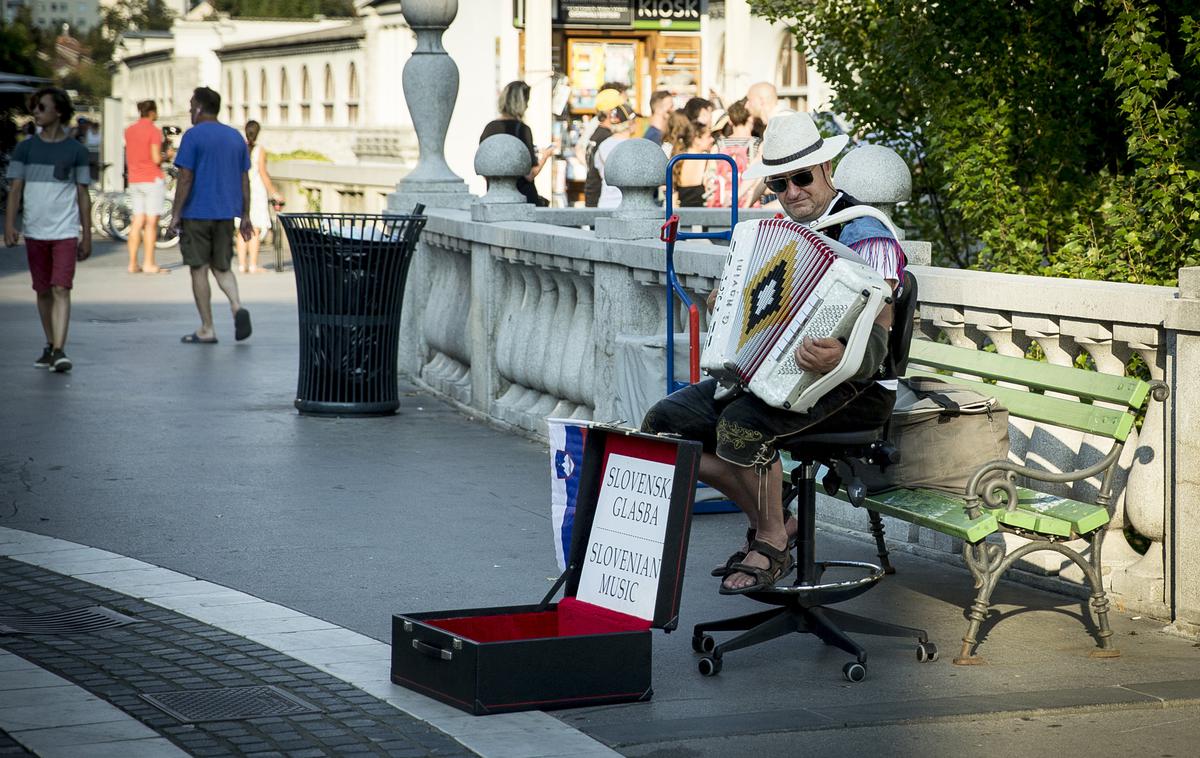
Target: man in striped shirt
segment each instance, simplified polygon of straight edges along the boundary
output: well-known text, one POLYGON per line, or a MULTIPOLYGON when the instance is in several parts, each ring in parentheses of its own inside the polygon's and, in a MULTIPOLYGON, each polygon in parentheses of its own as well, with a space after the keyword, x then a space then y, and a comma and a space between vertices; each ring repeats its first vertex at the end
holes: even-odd
POLYGON ((65 126, 75 111, 69 97, 62 89, 47 87, 36 92, 31 101, 34 121, 41 131, 18 144, 13 153, 8 171, 11 185, 5 220, 5 244, 10 247, 18 243, 18 214, 22 219, 28 260, 39 313, 46 338, 46 347, 33 366, 61 373, 72 370, 72 362, 64 352, 70 316, 70 298, 76 263, 89 258, 91 251, 90 199, 86 188, 91 180, 88 150, 79 142, 69 138, 65 126))

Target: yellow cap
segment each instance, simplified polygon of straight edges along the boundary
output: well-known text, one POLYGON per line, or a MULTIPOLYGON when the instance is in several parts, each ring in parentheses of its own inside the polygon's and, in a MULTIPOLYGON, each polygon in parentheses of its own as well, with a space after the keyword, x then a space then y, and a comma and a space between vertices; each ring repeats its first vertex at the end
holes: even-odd
POLYGON ((625 98, 621 93, 614 89, 609 88, 599 91, 595 98, 595 105, 597 112, 605 112, 610 111, 620 106, 625 102, 625 98))

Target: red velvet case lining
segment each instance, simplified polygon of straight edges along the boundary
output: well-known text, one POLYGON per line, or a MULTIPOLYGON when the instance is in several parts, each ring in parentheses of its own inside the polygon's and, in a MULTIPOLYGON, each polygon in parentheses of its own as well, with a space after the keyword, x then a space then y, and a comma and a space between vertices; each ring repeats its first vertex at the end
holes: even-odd
POLYGON ((441 629, 468 640, 480 643, 497 642, 648 630, 651 625, 650 621, 605 609, 567 597, 554 608, 540 612, 534 612, 448 618, 422 621, 430 626, 441 629))
MULTIPOLYGON (((653 625, 651 620, 639 618, 580 601, 573 597, 565 597, 554 609, 538 612, 458 617, 422 621, 430 626, 441 629, 460 637, 480 643, 574 636, 648 630, 653 625)), ((641 438, 614 435, 607 439, 601 469, 607 469, 609 454, 614 453, 670 464, 675 464, 677 453, 675 445, 641 438)))

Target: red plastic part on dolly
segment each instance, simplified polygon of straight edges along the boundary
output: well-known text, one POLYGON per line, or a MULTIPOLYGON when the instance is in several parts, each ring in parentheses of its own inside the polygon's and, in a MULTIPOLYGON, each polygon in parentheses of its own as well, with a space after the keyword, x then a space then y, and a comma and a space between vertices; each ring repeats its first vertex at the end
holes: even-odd
POLYGON ((689 367, 690 369, 690 384, 697 384, 700 380, 700 370, 699 366, 700 352, 700 342, 699 311, 697 306, 693 303, 689 308, 689 323, 690 345, 689 367))
POLYGON ((660 241, 667 243, 675 242, 677 238, 679 219, 678 215, 672 215, 662 226, 660 230, 660 241))

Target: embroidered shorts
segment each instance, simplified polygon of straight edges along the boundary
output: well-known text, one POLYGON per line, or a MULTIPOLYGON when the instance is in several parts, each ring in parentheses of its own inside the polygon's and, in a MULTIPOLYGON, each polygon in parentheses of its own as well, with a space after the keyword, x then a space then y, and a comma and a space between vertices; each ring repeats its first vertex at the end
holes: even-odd
POLYGON ((807 412, 799 413, 772 407, 750 393, 737 393, 716 400, 717 381, 710 379, 683 388, 656 403, 646 414, 641 427, 643 431, 655 433, 673 433, 702 443, 705 450, 732 464, 744 467, 771 464, 778 456, 778 446, 789 438, 819 427, 822 432, 867 430, 881 427, 890 415, 896 394, 873 381, 843 382, 820 399, 807 412))

